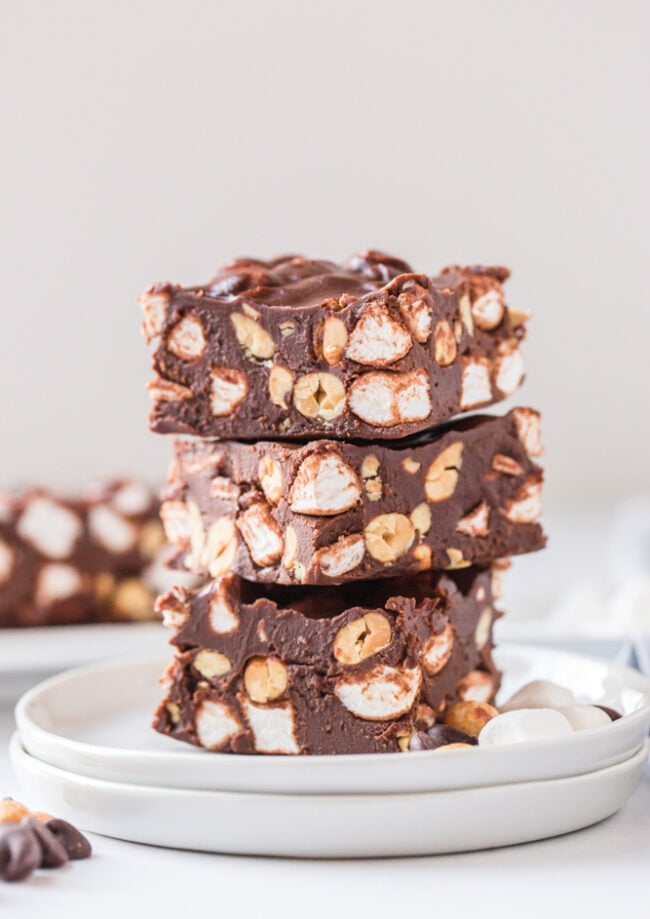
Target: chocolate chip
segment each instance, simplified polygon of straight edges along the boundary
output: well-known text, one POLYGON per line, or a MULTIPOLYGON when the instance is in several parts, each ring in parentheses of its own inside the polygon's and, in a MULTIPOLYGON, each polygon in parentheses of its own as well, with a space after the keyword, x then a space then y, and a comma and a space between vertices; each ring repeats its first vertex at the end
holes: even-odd
POLYGON ((0 877, 6 881, 19 881, 28 877, 41 864, 42 854, 41 848, 33 831, 28 827, 21 825, 12 825, 10 829, 4 831, 0 837, 0 877))
POLYGON ((46 829, 58 840, 71 860, 84 859, 89 857, 92 853, 92 848, 90 843, 86 837, 75 827, 66 821, 58 818, 51 818, 45 825, 46 829))
POLYGON ((412 735, 409 742, 409 751, 418 752, 427 749, 427 736, 425 731, 419 731, 412 735))
POLYGON ((411 737, 409 745, 409 751, 433 750, 454 743, 464 743, 472 745, 477 745, 477 738, 471 736, 462 731, 446 725, 440 724, 435 724, 425 732, 421 731, 416 733, 411 737))
POLYGON ((21 821, 21 825, 31 831, 34 835, 40 847, 42 855, 40 867, 47 868, 56 868, 60 867, 68 862, 68 855, 66 849, 61 840, 54 835, 47 827, 31 816, 21 821))
POLYGON ((612 721, 616 721, 622 717, 622 714, 615 710, 609 707, 601 705, 595 706, 600 709, 608 715, 612 721))

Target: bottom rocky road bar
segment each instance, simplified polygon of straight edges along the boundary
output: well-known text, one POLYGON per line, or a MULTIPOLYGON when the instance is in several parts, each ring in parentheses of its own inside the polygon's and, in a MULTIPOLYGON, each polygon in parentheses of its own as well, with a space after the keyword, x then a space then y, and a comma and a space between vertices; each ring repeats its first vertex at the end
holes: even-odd
POLYGON ((102 483, 74 499, 56 496, 42 489, 0 496, 0 627, 35 626, 103 621, 153 618, 154 589, 147 584, 147 575, 164 541, 164 534, 158 518, 159 503, 154 492, 143 483, 131 480, 102 483))
POLYGON ((411 578, 381 580, 330 588, 263 588, 231 575, 215 581, 197 593, 175 587, 157 601, 165 623, 176 630, 171 642, 179 650, 167 674, 167 692, 156 713, 153 726, 161 733, 214 751, 268 754, 343 754, 407 750, 413 733, 430 727, 449 705, 462 700, 491 701, 501 681, 491 657, 495 590, 493 582, 500 572, 496 569, 472 568, 453 573, 427 572, 411 578))

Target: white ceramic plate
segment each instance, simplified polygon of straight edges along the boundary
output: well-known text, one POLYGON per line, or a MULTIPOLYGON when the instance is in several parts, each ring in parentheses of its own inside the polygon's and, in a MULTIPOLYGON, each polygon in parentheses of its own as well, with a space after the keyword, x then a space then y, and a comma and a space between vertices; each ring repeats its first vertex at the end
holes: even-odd
POLYGON ((349 794, 438 791, 487 785, 546 780, 588 772, 618 763, 636 751, 646 739, 650 722, 650 682, 634 670, 562 652, 515 645, 500 647, 498 659, 507 674, 504 696, 531 679, 546 677, 571 687, 586 701, 601 701, 627 713, 626 717, 603 727, 581 732, 558 741, 457 751, 308 757, 263 757, 210 753, 157 734, 149 726, 161 692, 158 680, 169 659, 149 658, 105 663, 64 673, 34 688, 21 699, 16 710, 17 726, 25 749, 41 761, 88 777, 118 782, 176 788, 270 794, 349 794))
POLYGON ((634 756, 609 768, 574 777, 539 782, 417 794, 355 795, 268 795, 171 789, 162 787, 114 783, 83 777, 49 765, 26 754, 16 734, 11 745, 11 759, 27 800, 39 801, 39 808, 65 818, 87 831, 145 844, 222 853, 300 857, 366 857, 421 855, 482 849, 531 841, 570 832, 594 824, 616 812, 633 792, 642 775, 648 752, 648 742, 634 756))
POLYGON ((15 699, 28 688, 48 676, 66 669, 123 655, 141 655, 163 653, 169 636, 159 623, 111 623, 16 629, 0 629, 0 700, 15 699))

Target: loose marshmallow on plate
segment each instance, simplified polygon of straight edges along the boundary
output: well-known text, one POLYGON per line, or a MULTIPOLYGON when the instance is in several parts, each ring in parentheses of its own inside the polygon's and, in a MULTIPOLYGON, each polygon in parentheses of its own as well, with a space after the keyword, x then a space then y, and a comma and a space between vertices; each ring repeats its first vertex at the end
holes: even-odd
POLYGON ((582 704, 583 705, 576 704, 572 705, 564 706, 556 709, 566 717, 574 731, 579 731, 612 723, 611 718, 606 712, 594 705, 582 704))
POLYGON ((575 698, 572 692, 567 688, 546 680, 538 680, 527 683, 520 689, 503 705, 498 706, 500 713, 523 709, 540 709, 550 708, 555 709, 575 704, 575 698))
POLYGON ((551 740, 569 735, 573 733, 571 725, 567 718, 559 712, 550 708, 530 708, 513 710, 498 715, 486 723, 479 735, 479 746, 488 746, 547 740, 551 740))

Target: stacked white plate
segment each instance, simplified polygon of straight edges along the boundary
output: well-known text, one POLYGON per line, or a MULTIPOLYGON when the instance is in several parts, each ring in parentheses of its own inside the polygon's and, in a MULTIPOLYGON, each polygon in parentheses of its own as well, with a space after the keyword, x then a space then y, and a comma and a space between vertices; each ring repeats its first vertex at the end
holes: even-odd
POLYGON ((160 692, 158 681, 169 655, 108 662, 75 669, 40 684, 21 699, 16 710, 18 730, 12 741, 11 758, 28 800, 39 801, 39 808, 68 819, 88 831, 142 843, 225 853, 311 857, 352 857, 429 854, 494 847, 549 837, 591 825, 613 814, 625 803, 642 777, 647 757, 650 720, 650 681, 632 669, 560 651, 515 645, 501 647, 497 660, 507 675, 502 693, 504 698, 529 680, 546 678, 571 688, 580 701, 609 705, 625 714, 620 720, 554 741, 485 748, 382 755, 303 757, 263 757, 217 754, 193 748, 156 734, 149 726, 160 692))

